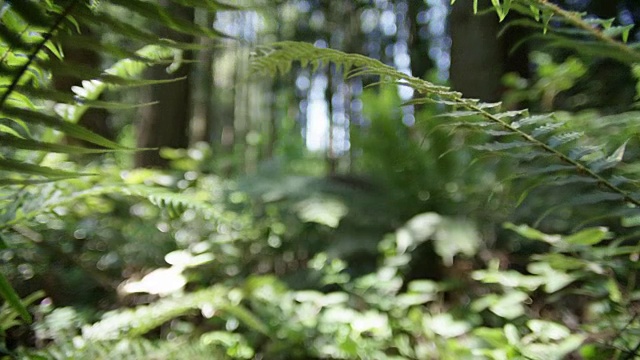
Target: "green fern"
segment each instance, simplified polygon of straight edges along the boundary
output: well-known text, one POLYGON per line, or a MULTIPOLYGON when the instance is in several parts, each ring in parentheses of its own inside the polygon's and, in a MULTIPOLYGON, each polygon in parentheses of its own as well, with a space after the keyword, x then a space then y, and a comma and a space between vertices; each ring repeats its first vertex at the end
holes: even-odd
POLYGON ((55 183, 47 183, 30 187, 16 193, 11 197, 0 201, 0 204, 4 204, 4 208, 0 212, 0 231, 7 230, 17 225, 26 223, 43 214, 51 214, 61 207, 73 205, 83 199, 108 195, 121 195, 146 199, 166 212, 171 217, 178 217, 188 209, 199 211, 209 218, 215 218, 220 216, 221 209, 207 201, 188 194, 172 192, 164 188, 144 185, 112 184, 95 185, 83 190, 79 189, 82 185, 73 180, 59 181, 55 183), (70 193, 68 189, 73 189, 70 193))
MULTIPOLYGON (((546 41, 551 45, 571 49, 588 55, 613 58, 623 63, 632 64, 640 62, 640 55, 637 44, 633 45, 627 44, 633 25, 614 25, 615 19, 603 19, 588 17, 583 13, 568 11, 548 0, 492 0, 491 5, 501 21, 505 20, 511 10, 516 11, 528 17, 510 22, 506 25, 503 31, 513 26, 523 26, 541 29, 546 41), (556 24, 550 25, 552 18, 556 24)), ((473 5, 474 13, 478 13, 478 0, 474 0, 473 5)), ((451 4, 455 4, 455 0, 451 0, 451 4)))
POLYGON ((227 358, 226 354, 221 351, 238 343, 244 350, 244 356, 235 349, 230 351, 236 355, 228 358, 248 358, 247 355, 253 356, 253 352, 240 334, 216 332, 206 333, 194 338, 178 338, 171 341, 152 341, 142 338, 143 335, 173 319, 187 315, 214 311, 234 317, 251 329, 268 337, 270 331, 260 320, 247 309, 228 297, 232 290, 219 284, 212 287, 181 295, 175 295, 157 301, 151 304, 129 309, 116 310, 105 314, 99 322, 82 327, 82 334, 72 339, 57 339, 54 343, 39 351, 24 353, 27 357, 40 356, 46 359, 83 359, 87 358, 106 359, 151 359, 196 359, 227 358))
MULTIPOLYGON (((3 148, 10 150, 1 155, 0 171, 6 174, 0 182, 5 185, 16 184, 86 175, 57 169, 53 170, 38 164, 38 158, 32 159, 16 154, 17 150, 34 150, 42 152, 62 152, 76 154, 100 151, 59 145, 54 142, 39 140, 31 129, 35 126, 54 129, 64 134, 102 147, 108 151, 128 149, 74 124, 90 106, 110 109, 128 107, 133 105, 98 101, 98 96, 108 87, 154 84, 154 81, 137 81, 138 75, 150 65, 171 60, 174 56, 172 49, 188 48, 194 45, 157 39, 157 35, 136 28, 110 14, 109 8, 118 7, 122 11, 129 11, 178 32, 214 37, 223 36, 217 32, 177 18, 157 4, 139 1, 88 2, 75 0, 55 3, 38 3, 30 1, 12 2, 4 6, 2 16, 3 24, 0 28, 0 53, 3 57, 0 72, 0 112, 6 120, 0 126, 3 148), (82 46, 100 53, 125 59, 105 71, 98 71, 68 63, 64 58, 60 46, 78 47, 82 46), (77 26, 84 26, 88 28, 107 27, 117 35, 137 42, 142 46, 153 44, 135 52, 104 42, 99 42, 73 30, 77 26), (50 89, 48 78, 59 75, 85 77, 93 80, 82 82, 83 86, 72 89, 74 94, 50 89), (45 104, 51 101, 58 103, 55 114, 50 111, 51 107, 45 104)), ((210 9, 231 8, 218 3, 192 0, 180 2, 190 6, 205 6, 210 9)))
MULTIPOLYGON (((225 36, 208 27, 202 27, 177 17, 155 2, 132 0, 96 1, 79 0, 39 1, 22 0, 4 2, 0 14, 0 162, 0 231, 30 221, 36 214, 51 212, 59 201, 70 203, 83 197, 109 193, 125 193, 137 196, 145 196, 175 216, 194 204, 194 200, 149 187, 124 187, 117 183, 89 190, 72 182, 74 178, 92 176, 92 172, 70 169, 66 164, 49 167, 42 163, 45 154, 53 153, 79 154, 112 151, 133 151, 80 126, 76 123, 87 109, 92 107, 115 109, 141 105, 106 102, 97 99, 104 90, 122 87, 151 85, 158 82, 153 80, 142 80, 138 77, 144 69, 154 64, 171 63, 181 49, 192 49, 195 45, 160 39, 156 34, 133 26, 127 22, 130 16, 118 17, 112 13, 133 14, 150 23, 181 33, 218 38, 225 36), (63 49, 67 47, 89 49, 105 57, 113 58, 118 61, 109 69, 95 69, 65 60, 63 49), (83 81, 81 86, 63 91, 52 89, 51 78, 69 76, 83 81), (125 39, 137 52, 121 46, 111 40, 98 40, 80 32, 80 28, 92 29, 97 33, 110 33, 102 39, 125 39), (102 149, 86 149, 81 147, 59 144, 61 135, 98 145, 102 149), (54 185, 47 187, 43 183, 62 180, 76 188, 65 192, 54 185)), ((175 0, 181 5, 206 9, 211 11, 236 9, 237 7, 210 0, 175 0)), ((28 319, 26 311, 18 302, 16 295, 7 283, 0 287, 2 294, 28 319)))
POLYGON ((406 104, 436 103, 450 108, 443 116, 458 119, 468 119, 463 122, 452 124, 473 127, 496 138, 496 142, 478 147, 479 149, 498 153, 502 152, 517 157, 528 164, 534 165, 532 161, 544 158, 532 171, 546 172, 547 178, 559 185, 575 182, 585 182, 597 185, 588 195, 575 201, 580 202, 619 201, 640 207, 640 195, 633 182, 614 175, 615 171, 611 171, 622 161, 627 143, 621 145, 610 154, 598 153, 599 147, 589 143, 582 133, 568 129, 551 114, 531 115, 527 110, 509 111, 502 111, 500 103, 483 103, 475 99, 464 98, 461 93, 403 73, 374 59, 355 54, 347 54, 333 49, 317 48, 310 44, 295 42, 280 42, 259 49, 253 60, 253 70, 258 73, 273 75, 289 71, 294 62, 300 62, 302 67, 310 65, 315 69, 321 66, 331 63, 343 68, 346 77, 363 76, 373 76, 381 78, 379 83, 388 83, 410 87, 417 92, 418 96, 406 104), (556 159, 556 164, 549 162, 546 158, 550 156, 556 159))
POLYGON ((127 360, 150 359, 158 360, 187 359, 191 360, 222 359, 227 358, 222 350, 213 347, 201 341, 177 338, 171 341, 154 341, 141 338, 127 338, 114 341, 87 341, 77 338, 76 340, 50 345, 45 349, 37 351, 29 351, 25 350, 19 354, 20 358, 56 360, 81 359, 92 359, 101 360, 118 359, 127 360))

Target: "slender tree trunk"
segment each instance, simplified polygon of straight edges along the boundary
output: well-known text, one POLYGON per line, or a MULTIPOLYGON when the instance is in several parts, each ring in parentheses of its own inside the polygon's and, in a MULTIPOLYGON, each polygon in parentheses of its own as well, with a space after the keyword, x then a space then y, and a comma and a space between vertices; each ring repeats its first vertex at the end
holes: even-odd
MULTIPOLYGON (((141 148, 160 148, 164 147, 179 148, 186 148, 189 144, 189 128, 191 113, 191 86, 189 78, 166 84, 150 86, 146 95, 149 101, 157 101, 156 105, 147 107, 142 110, 142 117, 137 129, 137 146, 141 148)), ((169 79, 186 77, 191 73, 192 65, 185 61, 176 72, 168 73, 165 66, 155 66, 149 70, 149 77, 156 79, 169 79)), ((158 150, 137 152, 134 163, 138 167, 163 167, 167 166, 167 161, 161 157, 158 150)), ((167 0, 160 0, 160 3, 176 16, 193 21, 195 10, 177 5, 167 0)), ((193 36, 175 33, 164 28, 158 31, 160 36, 183 42, 194 42, 193 36)), ((182 58, 186 60, 192 59, 192 51, 185 51, 182 58)))
POLYGON ((326 94, 328 122, 328 145, 326 157, 329 175, 333 175, 336 173, 338 160, 335 147, 336 147, 334 135, 335 135, 334 110, 333 98, 334 90, 334 77, 333 70, 336 68, 330 64, 327 67, 327 85, 326 94))
POLYGON ((411 61, 411 70, 413 76, 424 79, 426 74, 433 66, 432 60, 429 56, 429 43, 420 38, 420 24, 418 24, 418 14, 426 9, 424 0, 409 0, 408 5, 407 18, 409 26, 409 37, 408 44, 411 61))
MULTIPOLYGON (((450 19, 450 32, 452 44, 451 49, 451 58, 450 79, 454 89, 463 93, 464 97, 476 98, 486 101, 498 101, 501 96, 501 80, 504 70, 504 50, 501 42, 497 37, 499 26, 498 20, 493 12, 482 15, 473 15, 473 0, 458 0, 452 8, 450 19)), ((483 9, 491 6, 488 0, 480 1, 479 9, 483 9)))
MULTIPOLYGON (((212 139, 212 130, 216 127, 214 126, 213 105, 213 64, 214 58, 213 39, 206 37, 201 37, 199 41, 203 48, 198 51, 196 67, 196 84, 194 97, 193 116, 191 127, 190 139, 192 143, 201 142, 205 142, 210 143, 212 139)), ((206 27, 211 27, 213 20, 212 14, 208 11, 202 11, 197 18, 199 25, 206 27)))
MULTIPOLYGON (((98 108, 89 108, 78 121, 79 124, 92 131, 102 136, 110 139, 114 139, 115 135, 109 126, 108 119, 109 114, 107 110, 98 108)), ((100 55, 93 51, 74 47, 64 49, 65 58, 65 62, 80 64, 98 69, 102 68, 100 55)), ((53 85, 56 90, 67 92, 71 91, 72 86, 77 86, 81 85, 81 81, 77 78, 69 76, 54 76, 53 85)), ((88 147, 96 147, 97 145, 67 137, 66 141, 73 143, 79 142, 88 147)), ((92 33, 90 29, 83 27, 81 33, 95 37, 95 41, 100 41, 98 36, 92 33)))

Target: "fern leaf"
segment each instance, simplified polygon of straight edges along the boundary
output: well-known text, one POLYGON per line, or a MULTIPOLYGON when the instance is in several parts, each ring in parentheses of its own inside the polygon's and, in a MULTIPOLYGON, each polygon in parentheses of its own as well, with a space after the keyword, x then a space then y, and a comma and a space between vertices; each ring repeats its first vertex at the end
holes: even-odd
POLYGON ((158 4, 150 2, 146 2, 138 0, 111 0, 111 2, 137 13, 143 17, 160 25, 165 26, 181 33, 199 36, 208 36, 216 38, 227 37, 227 36, 214 29, 199 26, 191 22, 175 16, 158 4))
POLYGON ((536 124, 543 122, 547 123, 548 121, 552 120, 552 115, 550 114, 542 114, 540 115, 535 115, 522 118, 515 121, 511 123, 511 126, 517 129, 526 126, 536 124))
MULTIPOLYGON (((222 210, 202 199, 199 199, 187 194, 174 193, 164 189, 150 186, 138 185, 116 184, 118 185, 97 185, 85 190, 63 193, 56 187, 47 186, 35 189, 36 195, 27 192, 32 199, 27 202, 20 203, 21 213, 6 213, 0 217, 0 230, 7 229, 17 224, 27 222, 42 214, 51 213, 57 207, 73 204, 85 198, 107 195, 114 195, 118 194, 146 199, 165 211, 172 217, 178 217, 188 209, 192 209, 201 213, 207 218, 219 218, 222 210)), ((79 174, 72 173, 65 177, 65 172, 55 172, 50 175, 52 179, 59 180, 66 178, 76 178, 79 174)), ((25 166, 24 164, 10 164, 14 167, 25 166)), ((62 184, 60 186, 73 189, 75 187, 62 184)), ((42 172, 49 171, 46 167, 42 172)), ((81 175, 92 175, 90 174, 80 174, 81 175)), ((0 210, 0 215, 4 214, 0 210)), ((8 185, 12 183, 7 181, 8 185)), ((33 184, 38 182, 29 182, 33 184)), ((1 165, 3 160, 0 160, 1 165)))
POLYGON ((596 192, 592 193, 578 196, 571 200, 570 199, 570 204, 576 206, 580 205, 584 205, 595 204, 608 201, 625 201, 626 199, 624 195, 607 192, 596 192))
POLYGON ((4 274, 0 273, 0 296, 5 299, 5 301, 14 308, 23 319, 25 321, 29 324, 32 320, 32 318, 25 306, 7 279, 4 274))
POLYGON ((580 160, 586 157, 596 153, 602 150, 603 147, 598 145, 589 145, 587 146, 579 146, 574 148, 570 150, 568 155, 571 159, 576 160, 580 160))
POLYGON ((0 171, 17 172, 22 174, 37 175, 46 177, 50 179, 62 179, 83 176, 91 176, 96 174, 81 173, 65 171, 19 161, 8 159, 0 159, 0 171))
POLYGON ((576 175, 569 175, 571 176, 566 176, 557 178, 551 181, 550 184, 553 185, 558 186, 570 184, 583 183, 592 184, 597 183, 597 180, 588 177, 576 175))
POLYGON ((564 124, 560 122, 555 122, 557 123, 548 123, 539 127, 538 127, 531 132, 532 137, 539 137, 546 134, 550 133, 563 126, 564 124))
MULTIPOLYGON (((527 109, 501 112, 493 105, 485 105, 474 99, 466 99, 459 93, 442 86, 437 86, 427 81, 409 76, 373 59, 365 58, 361 55, 347 54, 335 50, 317 48, 309 44, 290 42, 280 42, 268 47, 260 48, 252 62, 253 72, 276 75, 282 71, 291 69, 293 62, 298 61, 302 66, 320 61, 324 63, 331 62, 339 66, 346 65, 354 68, 346 76, 376 76, 380 78, 380 82, 408 86, 417 92, 419 100, 425 103, 429 101, 454 108, 454 110, 441 116, 457 118, 482 117, 480 125, 475 126, 490 134, 496 134, 502 137, 510 133, 520 138, 517 142, 512 140, 475 146, 476 149, 502 153, 506 155, 529 161, 542 156, 553 156, 561 162, 572 167, 580 179, 589 178, 588 182, 596 184, 610 191, 610 196, 640 206, 640 201, 632 197, 628 191, 615 185, 599 172, 615 163, 623 149, 608 158, 609 162, 591 168, 580 160, 585 156, 574 158, 579 151, 570 152, 574 157, 567 155, 563 149, 570 147, 570 143, 584 137, 584 132, 570 131, 555 133, 562 128, 563 123, 555 120, 553 114, 537 115, 529 115, 527 109), (528 152, 516 152, 510 151, 526 147, 528 152), (495 126, 484 126, 492 122, 495 126)), ((547 21, 554 12, 547 10, 542 12, 542 21, 547 21)))
POLYGON ((531 147, 533 144, 523 141, 516 141, 512 142, 508 142, 504 143, 500 142, 495 142, 490 144, 478 145, 472 147, 478 150, 491 151, 496 151, 511 150, 515 149, 531 147))
POLYGON ((66 145, 62 144, 44 142, 31 139, 23 138, 14 135, 4 134, 0 131, 0 146, 9 148, 57 153, 78 154, 86 154, 106 152, 110 150, 98 149, 94 149, 77 146, 66 145))
POLYGON ((166 322, 177 317, 202 308, 207 305, 216 308, 229 304, 225 296, 228 292, 227 288, 218 285, 214 287, 193 292, 188 294, 162 299, 152 304, 142 306, 132 309, 113 311, 104 315, 102 320, 83 329, 83 338, 89 341, 109 340, 118 339, 125 336, 138 336, 143 335, 166 322))
POLYGON ((49 128, 58 130, 72 137, 92 143, 101 146, 112 149, 127 149, 127 148, 92 132, 78 125, 64 121, 57 117, 30 110, 22 109, 11 107, 6 107, 0 112, 4 115, 10 118, 22 120, 29 124, 42 125, 49 128))
POLYGON ((564 133, 552 136, 548 141, 548 145, 553 148, 556 148, 560 146, 583 137, 584 133, 580 132, 567 132, 569 133, 564 133))

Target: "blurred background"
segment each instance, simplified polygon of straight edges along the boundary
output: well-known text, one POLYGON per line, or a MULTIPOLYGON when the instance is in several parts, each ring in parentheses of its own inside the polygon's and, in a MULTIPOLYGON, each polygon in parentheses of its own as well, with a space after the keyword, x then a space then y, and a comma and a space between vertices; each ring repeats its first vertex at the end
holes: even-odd
MULTIPOLYGON (((626 231, 620 223, 606 218, 607 206, 562 207, 562 203, 582 190, 536 188, 525 192, 532 184, 515 178, 515 162, 482 154, 472 146, 487 143, 490 135, 461 129, 454 132, 448 120, 438 116, 444 109, 437 104, 401 105, 416 96, 409 87, 371 86, 375 78, 345 78, 342 69, 329 64, 314 70, 298 66, 285 75, 269 78, 251 72, 251 55, 267 43, 294 40, 372 57, 416 77, 447 86, 485 102, 503 101, 507 109, 529 108, 534 112, 552 112, 571 118, 575 127, 598 133, 597 123, 604 117, 634 108, 637 82, 627 65, 553 47, 527 19, 513 11, 501 24, 487 1, 480 1, 480 15, 473 15, 473 0, 394 0, 358 1, 292 0, 245 4, 250 10, 212 12, 183 8, 175 2, 159 1, 175 15, 229 35, 223 40, 188 36, 158 28, 158 36, 200 45, 184 52, 169 66, 155 66, 147 71, 150 78, 184 80, 105 94, 105 100, 158 104, 120 111, 90 110, 79 121, 88 128, 125 146, 161 150, 74 156, 75 160, 104 174, 103 179, 119 179, 131 184, 152 184, 185 194, 209 204, 203 213, 190 208, 172 213, 141 200, 115 195, 100 195, 57 206, 52 214, 39 215, 31 227, 18 227, 4 237, 10 247, 0 253, 2 270, 23 297, 43 288, 34 327, 13 327, 7 334, 7 346, 42 348, 52 344, 66 344, 81 333, 87 339, 124 337, 121 327, 114 335, 100 326, 103 312, 156 303, 178 294, 196 294, 213 286, 224 305, 174 309, 176 316, 156 315, 159 323, 140 330, 150 340, 199 337, 200 343, 215 344, 222 358, 380 358, 439 358, 434 352, 460 355, 468 343, 451 341, 479 324, 498 327, 531 313, 567 325, 580 323, 591 313, 567 298, 542 304, 533 294, 531 309, 518 307, 524 300, 506 290, 491 298, 477 281, 488 274, 473 271, 486 268, 525 271, 531 255, 542 249, 538 243, 524 241, 502 227, 505 222, 532 224, 545 233, 571 233, 593 224, 626 231), (265 327, 277 333, 277 341, 261 333, 265 327)), ((629 0, 557 0, 564 7, 628 25, 640 20, 640 2, 629 0)), ((90 67, 107 68, 117 60, 74 48, 65 50, 65 56, 90 67)), ((128 41, 87 27, 83 33, 128 48, 128 41)), ((612 144, 624 142, 632 131, 608 133, 612 144)), ((74 79, 56 78, 54 87, 67 90, 76 84, 74 79)), ((527 273, 545 283, 555 272, 527 273)), ((41 185, 39 191, 55 194, 60 184, 41 185)), ((132 24, 144 28, 155 27, 131 16, 132 24)), ((80 189, 93 185, 85 179, 73 183, 80 189)), ((634 30, 629 41, 640 41, 640 32, 634 30)), ((69 159, 51 156, 50 161, 64 162, 69 159)))

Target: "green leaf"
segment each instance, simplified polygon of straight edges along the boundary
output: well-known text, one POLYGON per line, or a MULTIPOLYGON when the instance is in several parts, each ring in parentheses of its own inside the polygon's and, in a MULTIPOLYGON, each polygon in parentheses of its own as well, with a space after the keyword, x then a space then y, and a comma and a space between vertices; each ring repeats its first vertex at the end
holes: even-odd
POLYGON ((552 11, 545 9, 543 11, 542 9, 542 14, 541 18, 543 23, 543 34, 547 34, 549 26, 550 21, 554 14, 552 11))
POLYGON ((42 166, 9 159, 0 159, 0 171, 16 172, 24 174, 44 176, 50 178, 66 178, 82 176, 91 176, 97 174, 80 173, 64 171, 42 166))
POLYGON ((549 123, 536 128, 531 132, 531 136, 536 137, 549 133, 565 125, 561 122, 556 122, 554 123, 549 123))
POLYGON ((117 58, 127 58, 145 62, 151 60, 137 54, 122 47, 104 42, 100 42, 94 36, 81 36, 77 35, 61 35, 56 38, 65 46, 71 48, 82 50, 90 50, 99 53, 109 54, 117 58))
POLYGON ((11 1, 10 4, 11 8, 17 13, 28 23, 32 25, 44 27, 50 27, 50 19, 45 15, 44 11, 44 7, 38 5, 38 3, 31 1, 19 1, 11 1))
POLYGON ((621 26, 613 26, 608 28, 601 32, 605 35, 605 36, 613 38, 620 36, 622 37, 623 41, 623 42, 627 42, 630 31, 633 29, 634 25, 630 24, 631 25, 621 26))
POLYGON ((221 306, 221 310, 230 314, 236 317, 247 326, 252 329, 261 333, 267 336, 271 336, 269 329, 261 320, 248 310, 244 307, 240 305, 227 305, 222 307, 221 306))
POLYGON ((553 269, 562 271, 577 270, 582 269, 588 266, 588 262, 587 261, 570 256, 557 253, 549 253, 547 254, 537 255, 533 256, 533 259, 541 262, 549 264, 553 269))
POLYGON ((565 287, 577 279, 576 277, 565 272, 554 269, 550 264, 543 262, 533 262, 528 265, 527 269, 530 273, 538 275, 544 279, 544 291, 547 293, 553 293, 565 287))
POLYGON ((622 301, 623 297, 619 287, 615 279, 610 277, 607 282, 606 286, 609 294, 609 298, 614 302, 619 303, 622 301))
POLYGON ((530 5, 529 8, 532 14, 532 15, 536 21, 540 21, 540 10, 537 6, 533 5, 530 5))
MULTIPOLYGON (((121 109, 129 109, 147 106, 156 104, 154 102, 148 103, 139 103, 131 104, 116 102, 112 102, 89 99, 85 98, 83 94, 79 94, 80 91, 75 91, 77 96, 67 92, 63 92, 50 89, 27 87, 18 86, 16 90, 23 94, 27 95, 31 98, 36 98, 54 101, 60 103, 96 108, 100 108, 116 110, 121 109)), ((73 87, 72 90, 80 89, 84 89, 84 87, 73 87)), ((92 82, 84 82, 88 84, 92 82)))
POLYGON ((56 153, 79 154, 104 153, 105 152, 114 151, 107 149, 94 149, 77 146, 68 145, 51 143, 17 137, 14 135, 8 135, 0 133, 0 146, 8 147, 7 146, 17 149, 21 149, 56 153))
POLYGON ((569 152, 569 157, 573 160, 580 160, 589 155, 594 154, 602 150, 602 146, 577 146, 579 147, 572 148, 569 152))
POLYGON ((610 234, 607 228, 603 227, 596 227, 592 228, 589 228, 576 233, 569 236, 563 237, 563 241, 569 244, 574 245, 595 245, 608 238, 610 238, 610 234))
POLYGON ((511 320, 516 318, 524 314, 525 310, 523 304, 529 297, 525 292, 514 290, 508 292, 504 295, 499 298, 497 302, 488 308, 495 314, 503 318, 511 320))
POLYGON ((504 326, 504 333, 507 340, 509 344, 515 346, 519 345, 521 341, 519 332, 515 325, 514 325, 510 323, 505 325, 504 326))
POLYGON ((493 152, 498 151, 509 150, 521 148, 527 148, 533 146, 533 144, 529 142, 521 141, 514 141, 502 143, 498 142, 494 142, 490 144, 481 145, 473 146, 474 149, 493 152))
POLYGON ((41 125, 58 130, 69 136, 111 149, 129 149, 127 148, 107 139, 76 124, 64 121, 57 117, 52 116, 29 110, 12 107, 5 107, 2 111, 3 114, 10 117, 22 120, 28 123, 41 125))
POLYGON ((556 148, 559 146, 578 139, 585 135, 581 132, 566 132, 568 133, 564 133, 552 136, 549 140, 548 145, 554 148, 556 148))
POLYGON ((491 2, 501 22, 502 21, 503 21, 505 17, 502 6, 501 5, 499 0, 491 0, 491 2))
POLYGON ((173 1, 182 5, 203 8, 213 12, 220 11, 234 11, 243 10, 243 8, 235 5, 232 5, 213 0, 173 0, 173 1))
POLYGON ((526 238, 532 240, 537 240, 546 242, 551 244, 556 243, 562 239, 559 235, 551 235, 543 233, 536 229, 530 227, 526 225, 516 225, 512 223, 506 223, 502 226, 506 229, 509 229, 526 238))
POLYGON ((117 4, 137 13, 147 19, 181 33, 198 36, 202 36, 204 35, 217 38, 220 37, 225 37, 227 36, 211 28, 207 28, 199 26, 190 21, 185 20, 175 16, 159 5, 151 2, 146 2, 138 0, 112 0, 113 3, 117 4))
POLYGON ((627 140, 609 156, 604 159, 599 159, 590 163, 589 166, 594 172, 599 172, 614 167, 621 162, 624 156, 625 151, 628 140, 627 140))
POLYGON ((535 115, 526 117, 518 120, 511 123, 511 126, 515 128, 519 128, 525 126, 535 124, 542 122, 546 122, 550 120, 552 120, 552 118, 551 114, 547 114, 543 115, 535 115))
POLYGON ((451 338, 460 336, 466 333, 471 329, 471 325, 466 321, 455 320, 450 313, 442 313, 424 319, 423 323, 423 327, 445 338, 451 338))
POLYGON ((5 276, 0 271, 0 294, 7 302, 7 303, 17 311, 25 322, 30 323, 32 322, 32 318, 28 311, 15 291, 5 276))

